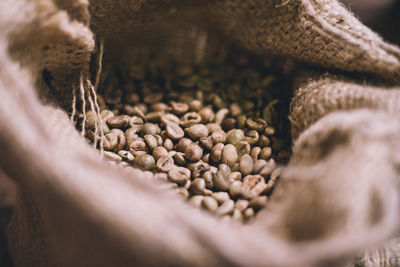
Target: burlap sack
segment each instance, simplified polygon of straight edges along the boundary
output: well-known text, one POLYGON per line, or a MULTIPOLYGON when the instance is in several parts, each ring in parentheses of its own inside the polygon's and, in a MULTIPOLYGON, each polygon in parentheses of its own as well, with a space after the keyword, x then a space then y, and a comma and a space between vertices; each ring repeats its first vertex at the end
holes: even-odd
MULTIPOLYGON (((397 101, 398 93, 392 83, 400 80, 400 50, 382 41, 335 0, 295 0, 291 1, 255 0, 195 1, 173 0, 168 1, 138 0, 113 1, 61 0, 1 0, 0 8, 0 125, 1 169, 18 183, 21 192, 19 202, 8 230, 9 247, 16 266, 217 266, 340 266, 368 247, 379 245, 394 237, 399 229, 399 190, 398 181, 400 158, 397 154, 400 143, 400 126, 397 101), (358 72, 385 78, 385 87, 375 87, 339 76, 300 76, 290 115, 295 139, 292 158, 266 209, 253 225, 243 226, 221 221, 187 205, 154 182, 149 182, 140 171, 127 172, 104 164, 93 148, 87 145, 72 125, 65 110, 70 110, 73 98, 95 105, 94 92, 85 80, 96 80, 90 69, 90 62, 97 63, 95 39, 104 44, 104 64, 128 64, 131 59, 155 50, 161 55, 170 54, 181 60, 199 61, 216 53, 220 40, 237 45, 250 52, 266 56, 276 55, 347 72, 358 72)), ((356 264, 370 266, 398 264, 397 246, 389 246, 385 254, 373 253, 358 259, 356 264)))

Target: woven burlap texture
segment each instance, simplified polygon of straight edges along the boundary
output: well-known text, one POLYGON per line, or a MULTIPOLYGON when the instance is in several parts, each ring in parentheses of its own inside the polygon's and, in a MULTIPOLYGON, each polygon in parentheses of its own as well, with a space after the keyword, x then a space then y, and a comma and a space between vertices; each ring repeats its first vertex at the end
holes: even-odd
MULTIPOLYGON (((191 207, 163 190, 162 186, 144 179, 145 173, 137 171, 127 172, 104 164, 98 155, 74 129, 65 111, 54 106, 71 103, 73 88, 78 88, 81 76, 88 78, 91 54, 96 53, 95 38, 104 42, 109 61, 118 64, 144 48, 162 47, 158 50, 192 57, 198 61, 213 49, 213 40, 220 38, 251 52, 263 55, 276 55, 329 68, 380 76, 391 82, 399 82, 400 50, 388 44, 358 21, 336 1, 320 0, 272 1, 251 0, 241 1, 155 1, 149 0, 101 1, 1 0, 0 5, 0 121, 3 128, 0 134, 1 159, 0 168, 20 185, 21 198, 8 230, 10 251, 16 266, 176 266, 315 266, 341 264, 367 247, 378 245, 395 236, 399 229, 399 195, 398 176, 400 159, 396 154, 399 148, 400 123, 397 117, 397 89, 369 87, 337 76, 316 76, 300 85, 292 105, 291 119, 295 136, 299 135, 294 144, 293 157, 266 209, 252 225, 244 226, 223 222, 191 207), (51 76, 51 80, 43 81, 43 69, 51 76)), ((90 99, 90 91, 86 88, 83 95, 90 99)))

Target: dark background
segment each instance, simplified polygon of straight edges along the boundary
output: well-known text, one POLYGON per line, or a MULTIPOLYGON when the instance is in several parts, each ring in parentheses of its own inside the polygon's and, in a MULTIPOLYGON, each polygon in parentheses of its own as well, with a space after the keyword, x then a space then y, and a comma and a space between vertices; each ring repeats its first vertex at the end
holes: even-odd
MULTIPOLYGON (((360 20, 377 32, 381 34, 384 39, 391 43, 400 44, 400 0, 342 0, 343 3, 353 11, 360 20)), ((12 208, 15 202, 16 197, 16 186, 5 175, 0 172, 0 266, 5 267, 11 267, 12 265, 6 249, 5 230, 6 225, 12 213, 12 208)))

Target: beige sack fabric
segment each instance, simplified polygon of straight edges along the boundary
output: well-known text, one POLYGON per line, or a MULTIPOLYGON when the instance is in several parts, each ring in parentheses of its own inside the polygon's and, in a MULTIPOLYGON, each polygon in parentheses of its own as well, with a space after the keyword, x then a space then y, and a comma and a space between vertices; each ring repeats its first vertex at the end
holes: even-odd
MULTIPOLYGON (((1 0, 0 8, 0 125, 1 169, 18 183, 21 192, 19 202, 8 230, 9 248, 16 266, 317 266, 342 266, 367 248, 383 244, 398 233, 400 208, 399 173, 400 123, 398 101, 399 95, 395 83, 400 81, 400 50, 382 41, 380 37, 364 26, 335 0, 295 0, 291 1, 261 0, 188 1, 182 0, 95 0, 1 0), (80 79, 90 79, 91 55, 97 52, 96 39, 105 43, 105 64, 127 65, 131 59, 155 50, 162 55, 169 54, 183 60, 199 61, 214 54, 220 41, 232 43, 249 52, 266 56, 275 55, 346 72, 363 72, 369 77, 385 78, 385 84, 369 86, 350 78, 336 75, 301 75, 296 87, 290 118, 294 139, 293 156, 266 208, 254 224, 245 226, 224 222, 191 207, 164 190, 162 186, 144 179, 145 173, 138 171, 127 172, 104 164, 98 154, 83 139, 74 128, 65 110, 69 110, 73 97, 74 88, 79 88, 80 79)), ((396 246, 390 246, 386 258, 373 253, 357 260, 357 264, 368 266, 381 262, 394 265, 400 263, 391 251, 396 251, 396 246)), ((82 96, 88 100, 94 97, 85 87, 82 96)))

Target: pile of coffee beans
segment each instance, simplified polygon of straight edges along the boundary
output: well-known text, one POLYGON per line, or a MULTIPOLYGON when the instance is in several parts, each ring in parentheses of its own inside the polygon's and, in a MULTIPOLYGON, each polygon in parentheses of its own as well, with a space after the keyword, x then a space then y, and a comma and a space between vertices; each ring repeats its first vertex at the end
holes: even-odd
MULTIPOLYGON (((273 87, 277 78, 252 68, 227 64, 181 65, 175 63, 163 64, 156 62, 133 65, 130 69, 122 71, 115 70, 107 73, 97 96, 101 112, 101 125, 104 136, 102 142, 105 157, 123 166, 132 166, 154 173, 154 178, 173 183, 176 191, 194 205, 205 209, 217 215, 231 218, 240 221, 247 221, 253 218, 257 211, 264 207, 279 175, 278 162, 286 162, 291 154, 286 139, 276 137, 276 123, 279 101, 270 97, 269 91, 279 89, 273 87)), ((88 142, 92 143, 100 137, 95 129, 96 117, 92 111, 88 111, 84 125, 88 142)))

